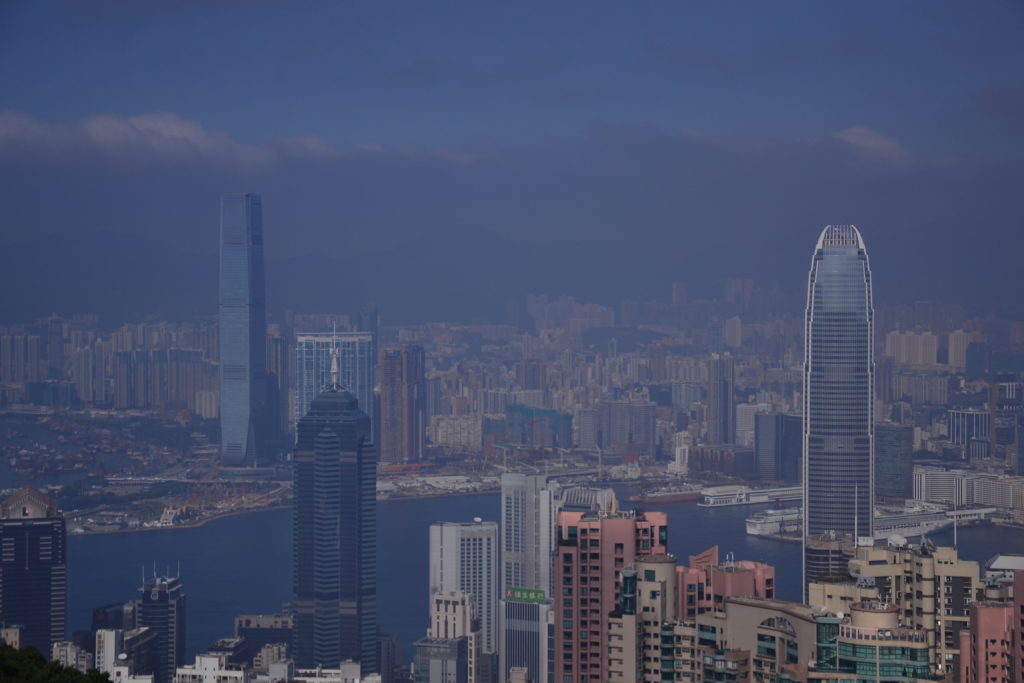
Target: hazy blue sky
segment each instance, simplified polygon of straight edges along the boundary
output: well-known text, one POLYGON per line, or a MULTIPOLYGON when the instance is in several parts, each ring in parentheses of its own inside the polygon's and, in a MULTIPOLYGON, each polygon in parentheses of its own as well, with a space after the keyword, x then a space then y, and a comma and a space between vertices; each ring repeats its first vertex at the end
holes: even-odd
POLYGON ((607 300, 667 294, 669 282, 680 278, 712 294, 723 277, 742 275, 800 288, 815 237, 826 222, 858 223, 872 253, 880 300, 1016 298, 1024 239, 1024 5, 1017 3, 890 2, 401 3, 5 2, 0 5, 0 283, 5 289, 0 317, 23 317, 54 309, 209 314, 215 303, 218 195, 228 190, 264 192, 270 306, 344 311, 376 298, 393 321, 476 315, 534 290, 607 300))

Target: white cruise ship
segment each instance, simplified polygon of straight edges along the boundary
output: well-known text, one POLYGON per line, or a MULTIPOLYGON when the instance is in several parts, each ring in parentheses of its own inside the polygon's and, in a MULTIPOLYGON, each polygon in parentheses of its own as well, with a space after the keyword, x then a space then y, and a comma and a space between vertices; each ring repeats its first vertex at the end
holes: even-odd
MULTIPOLYGON (((940 529, 952 526, 955 520, 966 523, 990 520, 996 508, 975 508, 955 510, 945 510, 941 505, 909 500, 905 508, 884 508, 877 510, 874 523, 874 538, 883 539, 896 535, 908 538, 919 537, 940 529)), ((746 519, 747 534, 757 536, 788 536, 797 537, 801 534, 802 508, 780 508, 759 512, 746 519)))
POLYGON ((802 508, 779 508, 759 512, 746 519, 746 526, 747 534, 756 536, 767 535, 799 535, 802 523, 802 508))

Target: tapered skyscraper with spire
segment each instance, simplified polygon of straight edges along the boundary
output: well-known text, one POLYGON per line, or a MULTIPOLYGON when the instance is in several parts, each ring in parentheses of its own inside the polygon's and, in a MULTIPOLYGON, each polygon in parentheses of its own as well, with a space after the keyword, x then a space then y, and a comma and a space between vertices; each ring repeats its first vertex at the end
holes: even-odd
POLYGON ((363 672, 377 672, 376 541, 376 458, 370 420, 354 396, 339 384, 338 354, 335 348, 332 364, 332 383, 313 401, 307 413, 298 423, 293 471, 294 497, 293 530, 293 589, 292 612, 294 616, 292 654, 297 665, 303 667, 334 667, 345 658, 359 661, 363 672))
POLYGON ((803 473, 804 495, 804 585, 826 572, 839 555, 837 543, 853 542, 855 535, 872 535, 874 476, 873 402, 874 398, 873 313, 872 283, 867 250, 858 229, 851 225, 829 225, 823 230, 813 253, 809 277, 805 323, 803 473))

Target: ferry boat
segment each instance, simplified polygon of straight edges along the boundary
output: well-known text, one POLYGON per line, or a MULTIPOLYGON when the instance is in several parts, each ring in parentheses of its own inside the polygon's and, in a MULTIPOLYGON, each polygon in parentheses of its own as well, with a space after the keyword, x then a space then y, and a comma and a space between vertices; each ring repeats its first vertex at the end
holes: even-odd
POLYGON ((803 493, 801 485, 756 489, 741 485, 728 485, 705 488, 700 492, 704 499, 697 505, 703 507, 714 507, 795 501, 802 501, 803 493))
POLYGON ((702 489, 699 485, 689 484, 680 484, 682 485, 668 486, 643 492, 628 498, 631 501, 654 502, 686 502, 699 500, 703 497, 702 489))

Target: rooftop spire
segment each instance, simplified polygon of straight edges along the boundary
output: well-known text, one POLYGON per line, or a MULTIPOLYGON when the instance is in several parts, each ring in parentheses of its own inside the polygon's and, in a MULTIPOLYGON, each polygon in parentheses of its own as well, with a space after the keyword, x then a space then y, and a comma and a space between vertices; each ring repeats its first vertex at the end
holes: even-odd
POLYGON ((332 323, 332 339, 331 362, 331 384, 328 390, 335 391, 340 391, 337 341, 336 322, 332 323))

